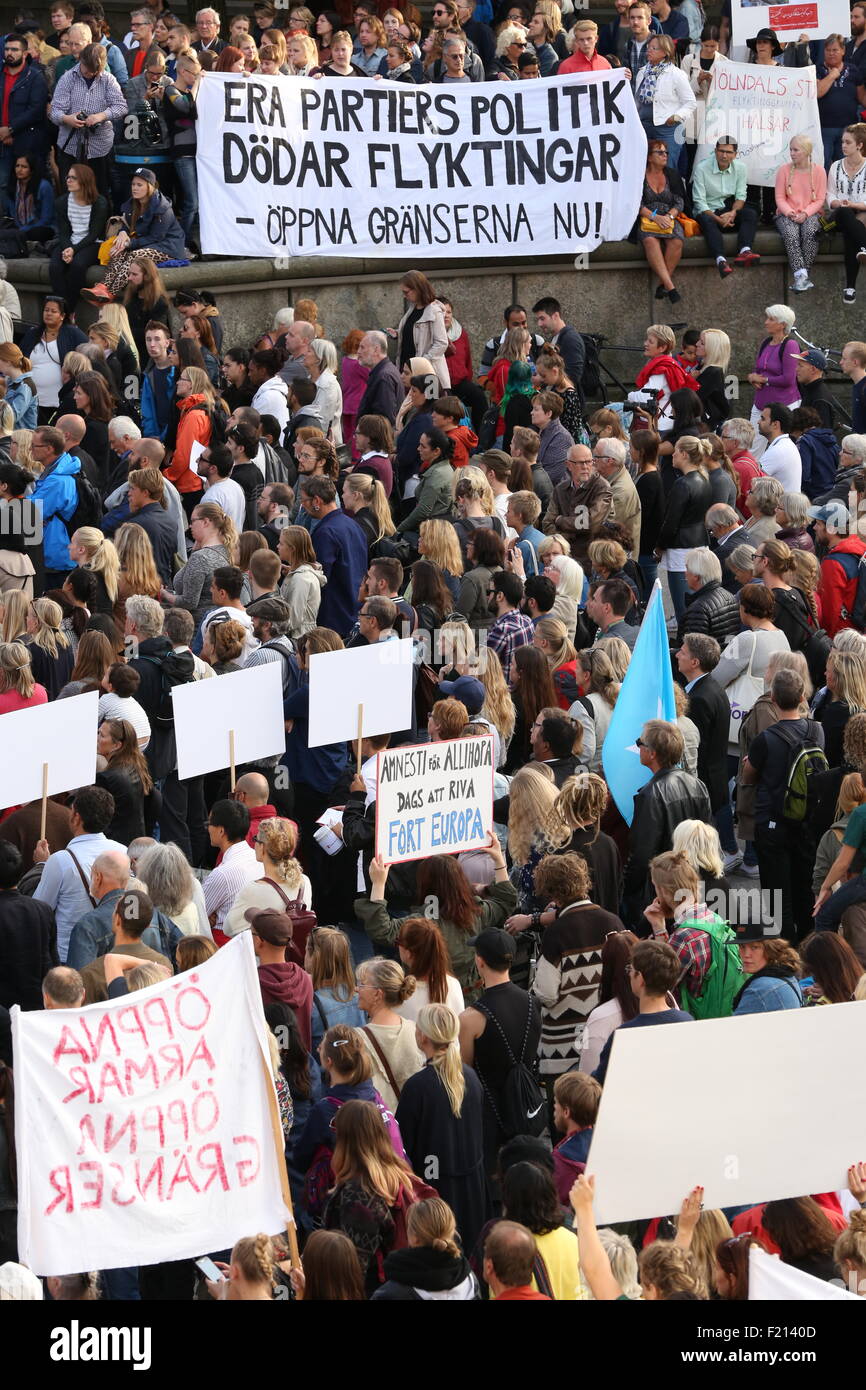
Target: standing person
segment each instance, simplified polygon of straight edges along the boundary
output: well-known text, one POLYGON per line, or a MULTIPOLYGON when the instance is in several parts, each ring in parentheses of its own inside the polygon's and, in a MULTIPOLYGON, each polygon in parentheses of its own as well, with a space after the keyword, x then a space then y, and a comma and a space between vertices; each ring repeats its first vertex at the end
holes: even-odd
POLYGON ((532 1232, 516 1221, 499 1220, 492 1225, 484 1245, 483 1276, 495 1301, 551 1301, 550 1296, 539 1292, 534 1285, 534 1274, 538 1259, 538 1250, 532 1232))
POLYGON ((424 1059, 416 1042, 415 1023, 397 1013, 397 1007, 414 992, 414 977, 406 975, 401 964, 378 957, 363 962, 357 969, 358 1004, 369 1020, 360 1031, 370 1055, 373 1083, 386 1106, 395 1111, 400 1100, 404 1083, 424 1066, 424 1059))
POLYGON ((751 249, 757 229, 758 213, 747 201, 747 174, 745 162, 737 158, 739 144, 732 136, 724 135, 717 140, 713 155, 695 164, 692 182, 693 210, 722 279, 734 273, 724 254, 723 231, 737 230, 738 248, 735 264, 748 267, 760 262, 760 255, 751 249))
POLYGON ((852 432, 859 433, 866 431, 866 343, 856 341, 845 344, 840 361, 840 370, 852 381, 852 432))
POLYGON ((473 1070, 462 1062, 458 1043, 459 1019, 446 1004, 427 1004, 419 1013, 415 1027, 416 1043, 426 1060, 424 1067, 406 1080, 396 1114, 408 1160, 417 1174, 429 1173, 432 1185, 454 1212, 464 1247, 471 1251, 492 1212, 483 1164, 482 1117, 484 1098, 481 1083, 473 1070), (435 1175, 431 1173, 430 1159, 436 1157, 435 1175))
POLYGON ((44 686, 35 681, 32 665, 30 647, 19 641, 0 642, 0 714, 47 703, 48 694, 44 686))
POLYGON ((820 230, 820 214, 825 204, 827 189, 827 175, 821 164, 815 164, 812 159, 813 145, 806 135, 796 135, 789 142, 790 162, 783 164, 777 172, 775 188, 776 212, 775 225, 782 239, 794 279, 792 289, 799 294, 815 287, 808 274, 817 255, 820 230))
POLYGON ((442 305, 437 299, 432 284, 422 272, 411 270, 405 275, 401 284, 401 289, 408 306, 396 329, 397 351, 397 366, 400 370, 414 357, 423 357, 430 361, 440 386, 440 394, 446 394, 450 389, 451 381, 446 358, 449 342, 442 305))
POLYGON ((211 579, 215 570, 231 564, 231 556, 237 541, 237 533, 232 522, 217 504, 205 501, 195 505, 192 512, 190 528, 194 544, 188 560, 174 576, 172 589, 163 588, 160 595, 161 602, 170 606, 178 605, 190 609, 197 625, 214 606, 211 594, 211 579))
POLYGON ((682 622, 686 608, 685 556, 688 550, 706 545, 705 515, 712 502, 712 494, 705 462, 711 447, 708 442, 691 435, 682 435, 673 448, 673 465, 679 476, 670 492, 655 552, 660 568, 667 570, 670 593, 677 619, 682 622))
POLYGON ((40 423, 45 423, 58 411, 59 393, 63 384, 62 366, 67 354, 86 341, 86 336, 77 326, 70 322, 67 302, 55 294, 45 297, 42 313, 42 328, 34 327, 23 334, 20 350, 31 360, 31 375, 36 386, 38 398, 38 416, 40 423))
POLYGON ((33 499, 40 507, 44 529, 45 579, 46 589, 61 587, 71 565, 68 524, 77 508, 77 490, 76 479, 81 471, 80 462, 65 451, 63 436, 59 430, 39 427, 33 432, 31 447, 36 462, 42 466, 32 494, 33 499))
POLYGON ((42 67, 28 56, 25 38, 13 32, 6 35, 4 43, 4 61, 0 77, 0 143, 0 192, 4 200, 13 192, 15 163, 20 154, 43 158, 46 142, 45 112, 48 98, 46 79, 42 67))
POLYGON ((550 344, 557 349, 564 362, 566 374, 574 384, 582 402, 582 382, 586 357, 585 347, 582 336, 575 327, 566 323, 562 313, 562 307, 559 301, 551 296, 547 296, 537 301, 532 310, 536 318, 537 326, 541 333, 551 333, 550 344))
POLYGON ((405 394, 404 386, 400 373, 388 357, 388 339, 384 333, 374 330, 365 333, 357 348, 357 361, 368 373, 366 384, 357 408, 357 416, 381 414, 393 425, 405 394))
POLYGON ((709 791, 711 807, 726 850, 733 854, 737 853, 729 804, 728 781, 729 777, 728 754, 731 708, 728 698, 715 676, 720 656, 719 642, 713 636, 698 632, 686 633, 676 655, 678 667, 689 698, 689 714, 700 735, 697 768, 697 775, 709 791))
POLYGON ((352 969, 349 944, 346 935, 338 929, 327 927, 313 927, 307 939, 304 964, 313 982, 312 1049, 317 1052, 327 1031, 338 1024, 360 1029, 364 1023, 364 1016, 357 1001, 356 983, 352 969))
MULTIPOLYGON (((17 886, 24 868, 21 852, 16 845, 0 840, 0 982, 0 1005, 7 1009, 17 1004, 22 1010, 35 1010, 43 1007, 41 984, 48 971, 60 963, 57 952, 54 914, 50 907, 19 892, 17 886)), ((479 1096, 477 1128, 480 1166, 480 1100, 479 1096)), ((457 1021, 455 1017, 454 1024, 456 1039, 457 1021)))
POLYGON ((866 212, 866 125, 858 123, 847 126, 841 137, 842 157, 830 166, 827 178, 827 205, 835 223, 842 236, 845 268, 845 287, 843 291, 843 303, 848 306, 856 302, 856 284, 860 264, 866 260, 866 226, 859 215, 866 212))
POLYGON ((853 615, 857 596, 859 568, 866 545, 857 534, 851 534, 849 514, 846 505, 834 501, 823 506, 810 508, 809 515, 815 520, 815 540, 824 553, 821 563, 818 596, 820 600, 822 621, 826 632, 832 638, 842 629, 854 627, 853 615))
POLYGON ((541 1005, 541 1072, 546 1082, 550 1106, 554 1078, 576 1066, 580 1058, 583 1030, 590 1013, 599 1001, 601 978, 601 949, 607 935, 624 929, 619 917, 596 905, 592 900, 589 869, 584 858, 578 853, 547 855, 536 868, 534 879, 535 890, 541 901, 553 903, 557 919, 544 930, 532 993, 541 1005))
POLYGON ((685 120, 696 110, 697 100, 687 79, 675 64, 676 43, 666 34, 657 34, 650 37, 646 46, 647 61, 635 83, 635 99, 641 121, 648 140, 661 141, 667 149, 669 163, 673 168, 678 160, 683 140, 682 135, 685 120))
POLYGON ((508 932, 490 927, 475 939, 476 967, 484 985, 484 994, 460 1016, 460 1048, 464 1063, 474 1068, 484 1088, 483 1128, 485 1165, 488 1176, 494 1172, 500 1146, 513 1136, 507 1118, 503 1123, 504 1093, 509 1077, 519 1063, 530 1064, 537 1053, 541 1035, 541 1018, 535 1002, 508 977, 515 952, 514 941, 508 932))
POLYGON ((89 43, 81 51, 78 63, 60 78, 52 96, 49 114, 51 121, 61 129, 58 138, 58 163, 63 180, 74 163, 86 163, 92 170, 100 193, 109 197, 109 161, 114 141, 114 122, 127 114, 127 104, 117 80, 107 70, 107 52, 99 43, 89 43))
POLYGON ((730 408, 726 393, 725 375, 730 361, 731 347, 729 336, 720 329, 705 329, 700 334, 696 348, 698 387, 698 395, 703 405, 711 430, 717 430, 730 413, 730 408))
MULTIPOLYGON (((477 1280, 460 1248, 454 1211, 440 1198, 426 1198, 412 1204, 406 1216, 408 1248, 393 1251, 384 1261, 383 1269, 386 1281, 374 1294, 371 1301, 471 1301, 480 1297, 477 1280)), ((310 1247, 321 1233, 315 1233, 305 1248, 305 1263, 309 1264, 310 1247)), ((464 1235, 462 1240, 470 1248, 464 1235)))
MULTIPOLYGON (((791 332, 795 322, 795 312, 788 305, 770 305, 765 311, 765 331, 767 335, 759 347, 754 370, 747 378, 756 389, 750 420, 753 426, 759 426, 763 410, 766 406, 779 405, 792 409, 800 403, 800 391, 797 379, 797 361, 800 347, 791 332)), ((753 456, 759 460, 767 445, 762 438, 756 437, 753 444, 753 456)))
POLYGON ((367 544, 363 530, 357 523, 338 508, 335 484, 327 477, 303 475, 299 481, 301 503, 317 524, 313 532, 313 547, 327 581, 319 606, 318 621, 320 626, 330 627, 344 637, 348 634, 355 620, 358 590, 367 568, 367 544))
MULTIPOLYGON (((771 685, 772 700, 778 711, 778 720, 753 739, 740 774, 745 785, 755 784, 755 839, 762 890, 774 892, 774 915, 783 936, 806 936, 812 927, 811 873, 814 853, 804 805, 796 804, 788 780, 793 762, 804 749, 823 749, 824 733, 819 723, 803 717, 804 681, 797 671, 778 669, 771 685)), ((818 769, 819 759, 826 770, 826 760, 822 754, 809 756, 808 764, 818 769)))
POLYGON ((174 176, 178 192, 177 217, 183 229, 187 245, 197 247, 199 243, 198 216, 198 190, 195 158, 197 147, 197 121, 196 98, 201 80, 202 69, 195 55, 189 50, 178 55, 173 79, 165 86, 162 108, 169 134, 174 176))
POLYGON ((65 962, 73 926, 93 907, 89 887, 89 876, 95 859, 105 852, 116 851, 125 856, 126 848, 103 833, 112 821, 115 810, 114 799, 108 791, 92 785, 77 792, 73 801, 70 822, 72 836, 66 848, 51 855, 46 841, 39 841, 34 852, 34 861, 44 864, 42 875, 33 895, 36 901, 46 903, 54 910, 57 927, 57 948, 61 961, 65 962))
POLYGON ((669 997, 676 987, 682 971, 680 960, 673 948, 665 940, 639 941, 634 950, 629 970, 632 991, 638 1001, 639 1011, 636 1016, 620 1024, 603 1047, 599 1064, 592 1074, 600 1084, 604 1084, 615 1037, 621 1030, 694 1021, 690 1013, 670 1006, 669 997))

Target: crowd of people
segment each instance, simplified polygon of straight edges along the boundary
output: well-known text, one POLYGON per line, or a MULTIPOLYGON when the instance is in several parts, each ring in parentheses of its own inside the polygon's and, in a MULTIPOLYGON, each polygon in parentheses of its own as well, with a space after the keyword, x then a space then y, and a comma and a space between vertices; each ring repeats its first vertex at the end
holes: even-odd
MULTIPOLYGON (((158 265, 187 247, 152 164, 128 160, 135 219, 109 261, 99 318, 85 335, 74 313, 123 166, 95 146, 68 152, 65 246, 54 247, 51 272, 64 281, 22 342, 0 342, 0 714, 99 692, 96 783, 49 798, 44 836, 41 801, 1 809, 0 837, 0 1119, 12 1116, 15 1066, 8 1011, 87 1007, 200 967, 237 933, 252 934, 303 1266, 292 1268, 279 1232, 254 1233, 214 1255, 220 1279, 204 1279, 190 1260, 84 1272, 46 1281, 52 1299, 746 1299, 752 1244, 808 1274, 866 1291, 866 1166, 852 1161, 847 1192, 799 1194, 749 1207, 705 1211, 697 1188, 676 1212, 597 1232, 586 1161, 619 1030, 841 1005, 866 998, 866 549, 857 527, 857 499, 866 492, 866 342, 847 342, 841 364, 852 385, 852 431, 845 433, 821 352, 799 349, 791 307, 771 304, 756 326, 752 416, 734 416, 726 387, 731 343, 721 327, 649 325, 633 393, 616 407, 594 408, 588 342, 554 293, 468 331, 444 286, 411 269, 400 280, 404 308, 387 332, 360 327, 333 343, 312 299, 295 299, 252 344, 232 345, 212 293, 165 290, 158 265), (492 833, 482 849, 388 865, 376 855, 376 758, 386 747, 488 737, 495 767, 492 833), (201 777, 179 778, 171 689, 268 663, 281 670, 285 753, 201 777), (309 746, 309 658, 404 637, 414 642, 413 701, 406 728, 361 741, 309 746), (648 778, 629 807, 618 806, 606 783, 606 742, 640 628, 662 577, 677 718, 648 717, 636 745, 648 778), (133 245, 142 224, 174 238, 165 253, 133 245), (475 370, 471 343, 492 329, 475 370)), ((491 55, 471 5, 436 0, 444 81, 456 80, 446 29, 458 19, 482 71, 527 77, 527 43, 547 76, 565 45, 558 6, 541 0, 517 40, 513 5, 491 55)), ((381 21, 359 6, 355 57, 340 48, 342 16, 289 10, 292 71, 411 68, 376 53, 381 21)), ((43 1297, 43 1284, 17 1263, 15 1149, 0 1122, 0 1298, 43 1297)), ((232 59, 211 10, 199 12, 196 54, 245 65, 286 64, 264 3, 232 59)), ((603 44, 637 75, 644 43, 658 101, 673 72, 666 44, 639 38, 646 7, 621 5, 603 44)), ((165 14, 133 13, 124 101, 163 41, 177 60, 178 91, 191 34, 165 14)), ((702 180, 711 207, 737 157, 723 140, 702 180)), ((650 139, 647 188, 671 187, 668 144, 650 139)), ((601 65, 580 18, 566 72, 601 65)), ((690 12, 654 0, 663 39, 690 12)), ((656 242, 660 280, 675 267, 656 242)), ((58 3, 50 21, 82 19, 58 3)))

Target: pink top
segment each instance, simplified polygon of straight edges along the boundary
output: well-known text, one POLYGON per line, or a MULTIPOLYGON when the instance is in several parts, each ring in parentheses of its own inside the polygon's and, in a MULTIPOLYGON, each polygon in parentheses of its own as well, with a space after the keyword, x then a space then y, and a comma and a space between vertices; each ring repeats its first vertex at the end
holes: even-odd
POLYGON ((355 358, 347 356, 342 359, 340 374, 343 397, 343 415, 355 416, 365 390, 370 369, 361 365, 355 358))
POLYGON ((28 699, 24 699, 16 690, 10 690, 0 694, 0 714, 11 712, 44 704, 48 702, 47 690, 41 685, 37 683, 34 687, 33 693, 28 699))
POLYGON ((591 59, 587 59, 583 53, 578 51, 560 63, 558 70, 558 75, 565 75, 573 73, 581 73, 598 70, 609 70, 611 66, 607 59, 596 52, 591 59))
POLYGON ((785 215, 795 212, 802 212, 809 216, 815 215, 822 210, 826 198, 827 178, 825 170, 821 164, 813 163, 808 169, 792 171, 791 163, 786 163, 777 172, 775 187, 776 206, 779 213, 785 215), (786 193, 790 174, 792 174, 790 196, 786 193))

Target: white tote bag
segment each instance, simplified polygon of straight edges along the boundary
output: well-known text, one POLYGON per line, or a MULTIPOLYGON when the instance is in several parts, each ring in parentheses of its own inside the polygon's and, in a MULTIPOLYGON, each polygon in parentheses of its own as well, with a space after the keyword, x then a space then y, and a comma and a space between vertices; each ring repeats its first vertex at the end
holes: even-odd
POLYGON ((752 632, 752 646, 747 670, 743 672, 729 685, 725 689, 730 705, 729 743, 738 746, 739 742, 739 734, 742 723, 764 690, 763 678, 754 676, 752 670, 757 644, 757 634, 752 632))

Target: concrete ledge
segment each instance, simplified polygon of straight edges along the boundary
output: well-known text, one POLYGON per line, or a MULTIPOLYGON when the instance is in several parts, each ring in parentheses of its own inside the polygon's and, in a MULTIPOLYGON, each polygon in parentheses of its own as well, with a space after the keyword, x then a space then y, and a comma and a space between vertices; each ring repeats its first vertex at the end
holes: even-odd
MULTIPOLYGON (((760 229, 755 243, 763 259, 757 267, 720 280, 702 237, 686 239, 676 282, 683 298, 676 306, 654 298, 655 284, 639 245, 628 242, 605 243, 577 270, 574 256, 559 256, 528 263, 525 258, 444 258, 424 263, 434 282, 453 299, 456 317, 467 326, 476 363, 486 338, 499 329, 504 305, 517 301, 529 307, 544 294, 554 292, 563 302, 568 318, 585 331, 604 332, 612 342, 639 350, 647 324, 654 322, 724 328, 733 343, 732 369, 742 378, 753 368, 755 350, 762 336, 764 306, 785 301, 795 307, 800 328, 813 341, 839 348, 847 338, 862 336, 857 308, 842 305, 841 238, 826 242, 812 273, 817 289, 802 296, 790 292, 790 274, 780 239, 772 229, 760 229)), ((169 291, 197 286, 209 288, 217 297, 225 323, 225 345, 248 344, 269 326, 275 310, 302 297, 315 298, 326 334, 339 345, 349 329, 395 326, 403 310, 398 281, 414 261, 410 253, 400 259, 298 258, 291 260, 217 258, 162 272, 169 291)), ((35 257, 8 262, 8 278, 20 294, 24 318, 37 322, 42 297, 49 289, 48 258, 35 257)), ((623 381, 632 381, 641 359, 633 353, 608 350, 609 363, 623 381)), ((85 328, 99 313, 94 307, 80 304, 77 319, 85 328)), ((727 254, 736 255, 735 237, 725 237, 727 254)), ((98 267, 89 272, 89 283, 96 283, 104 272, 98 267)))

